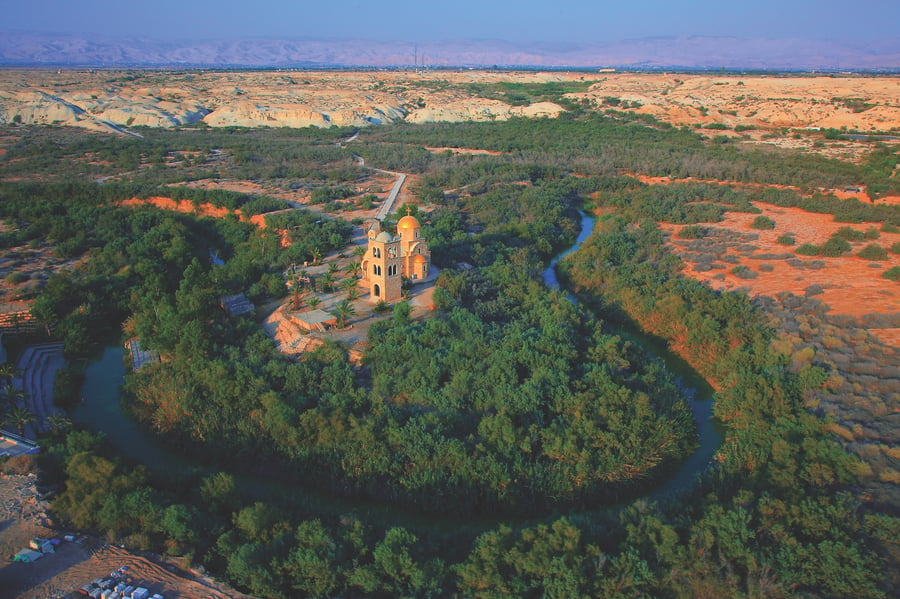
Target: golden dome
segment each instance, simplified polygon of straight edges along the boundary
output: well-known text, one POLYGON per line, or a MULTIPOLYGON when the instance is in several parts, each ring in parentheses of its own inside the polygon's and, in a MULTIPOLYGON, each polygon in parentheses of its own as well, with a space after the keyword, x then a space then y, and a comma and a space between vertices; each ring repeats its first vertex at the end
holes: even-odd
POLYGON ((409 230, 413 230, 421 228, 419 221, 414 217, 410 215, 406 215, 399 220, 397 226, 398 232, 409 230))
POLYGON ((414 256, 413 261, 414 264, 427 263, 427 259, 423 256, 420 254, 418 254, 414 256))

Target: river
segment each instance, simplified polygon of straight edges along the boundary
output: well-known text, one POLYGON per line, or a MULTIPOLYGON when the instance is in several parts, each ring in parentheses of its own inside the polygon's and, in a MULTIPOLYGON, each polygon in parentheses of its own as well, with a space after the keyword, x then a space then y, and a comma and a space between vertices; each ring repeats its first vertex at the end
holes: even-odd
MULTIPOLYGON (((110 442, 125 456, 155 471, 195 477, 211 474, 221 469, 203 464, 162 443, 160 439, 142 428, 124 413, 120 399, 120 388, 125 374, 124 349, 118 345, 108 347, 87 366, 82 393, 84 400, 72 413, 73 420, 103 433, 110 442)), ((507 516, 467 517, 464 524, 458 516, 417 513, 372 500, 340 497, 316 489, 314 485, 283 481, 241 472, 238 477, 242 489, 259 499, 274 498, 289 502, 306 512, 338 514, 355 512, 391 525, 437 528, 458 533, 464 530, 482 530, 495 525, 498 521, 528 523, 535 520, 507 516)), ((643 347, 650 353, 661 359, 669 370, 675 374, 685 394, 690 398, 699 438, 699 447, 674 473, 645 497, 652 499, 661 499, 679 491, 688 489, 709 464, 721 441, 721 436, 712 419, 712 391, 702 378, 683 361, 667 349, 663 343, 638 331, 619 328, 615 333, 643 347)), ((555 269, 557 260, 577 250, 593 231, 594 219, 585 215, 581 222, 581 231, 574 245, 554 259, 542 276, 550 287, 559 287, 555 269)))
MULTIPOLYGON (((689 398, 698 436, 698 447, 680 466, 676 472, 646 497, 652 499, 662 499, 688 489, 711 462, 722 441, 721 427, 712 417, 713 399, 713 390, 706 381, 681 358, 669 350, 664 340, 646 334, 634 327, 618 325, 613 333, 632 342, 663 362, 667 370, 676 376, 676 381, 684 394, 689 398)), ((574 245, 553 259, 542 275, 545 284, 552 288, 560 288, 556 268, 558 261, 577 251, 593 232, 595 218, 583 213, 580 224, 581 228, 574 245)), ((577 302, 575 297, 568 293, 569 300, 577 302)))

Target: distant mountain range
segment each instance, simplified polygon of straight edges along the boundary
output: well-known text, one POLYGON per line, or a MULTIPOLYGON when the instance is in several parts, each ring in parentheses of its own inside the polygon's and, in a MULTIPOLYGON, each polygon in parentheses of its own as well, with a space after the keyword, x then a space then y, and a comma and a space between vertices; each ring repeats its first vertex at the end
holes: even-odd
POLYGON ((591 44, 515 43, 493 40, 460 40, 422 43, 355 40, 296 40, 250 39, 223 41, 166 42, 151 39, 49 34, 13 31, 0 33, 0 66, 167 67, 319 68, 326 67, 403 67, 416 65, 436 68, 455 67, 531 67, 550 68, 605 67, 654 70, 669 69, 872 71, 900 71, 900 38, 857 42, 802 39, 775 39, 720 37, 660 37, 591 44))

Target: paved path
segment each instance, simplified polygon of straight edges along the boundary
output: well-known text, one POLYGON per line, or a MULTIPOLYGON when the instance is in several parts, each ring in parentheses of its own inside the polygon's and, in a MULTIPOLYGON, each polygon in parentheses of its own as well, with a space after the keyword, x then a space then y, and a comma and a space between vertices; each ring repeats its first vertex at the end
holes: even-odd
POLYGON ((367 167, 363 158, 353 153, 353 157, 361 167, 378 172, 398 177, 387 197, 375 216, 377 220, 382 221, 392 212, 394 204, 402 188, 407 179, 407 174, 403 173, 374 168, 375 167, 367 167))

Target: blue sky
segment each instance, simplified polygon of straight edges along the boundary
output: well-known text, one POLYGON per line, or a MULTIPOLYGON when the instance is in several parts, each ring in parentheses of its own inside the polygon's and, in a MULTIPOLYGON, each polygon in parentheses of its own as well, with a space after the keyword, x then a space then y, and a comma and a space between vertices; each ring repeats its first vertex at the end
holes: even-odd
POLYGON ((900 37, 900 0, 758 0, 735 2, 728 0, 622 0, 608 1, 526 0, 510 1, 472 0, 363 2, 359 0, 255 0, 137 0, 89 0, 79 3, 68 0, 29 0, 7 3, 0 20, 0 30, 25 30, 46 33, 82 33, 145 37, 164 40, 197 41, 261 37, 282 39, 345 38, 423 42, 458 39, 494 39, 518 42, 606 42, 657 36, 715 35, 744 37, 867 40, 900 37))

